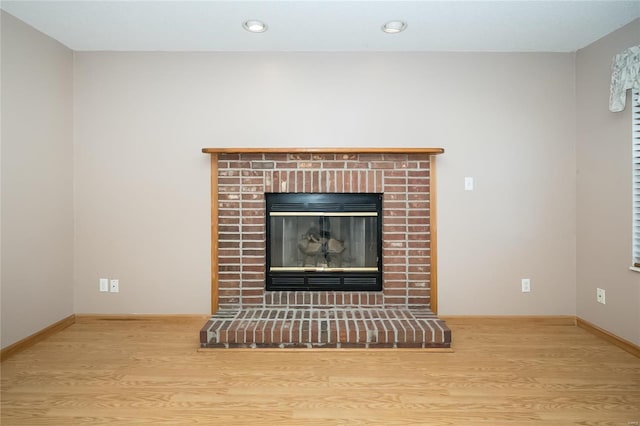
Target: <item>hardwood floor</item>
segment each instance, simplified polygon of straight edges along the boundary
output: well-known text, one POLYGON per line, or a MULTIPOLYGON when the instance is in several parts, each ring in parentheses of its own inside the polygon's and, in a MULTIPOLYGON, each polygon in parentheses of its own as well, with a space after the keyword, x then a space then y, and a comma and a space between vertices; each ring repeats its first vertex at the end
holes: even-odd
POLYGON ((437 353, 420 350, 218 350, 198 351, 198 332, 206 319, 83 320, 1 363, 1 425, 141 424, 204 425, 524 425, 636 425, 640 420, 640 359, 576 327, 565 325, 542 325, 535 321, 502 321, 454 318, 447 321, 453 332, 453 353, 437 353))

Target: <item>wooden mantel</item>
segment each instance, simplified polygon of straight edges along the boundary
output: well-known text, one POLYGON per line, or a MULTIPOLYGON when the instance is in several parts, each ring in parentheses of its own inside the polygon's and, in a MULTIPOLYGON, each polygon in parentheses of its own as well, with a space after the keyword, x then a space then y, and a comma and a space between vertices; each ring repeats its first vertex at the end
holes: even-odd
POLYGON ((208 154, 217 154, 224 153, 228 154, 241 153, 334 153, 338 154, 357 153, 384 153, 407 154, 426 154, 435 155, 444 153, 444 148, 397 148, 363 147, 343 148, 339 147, 331 148, 327 147, 319 148, 241 148, 227 147, 225 148, 203 148, 202 152, 208 154))
POLYGON ((218 165, 219 155, 228 154, 404 154, 408 155, 415 154, 421 154, 430 156, 431 190, 429 194, 431 234, 430 244, 431 258, 431 310, 437 314, 437 252, 436 243, 437 237, 436 214, 436 192, 435 155, 444 153, 444 148, 434 148, 420 147, 410 148, 374 147, 324 147, 320 148, 280 147, 275 148, 245 147, 217 147, 213 148, 203 148, 202 152, 211 156, 210 162, 211 166, 211 310, 213 315, 218 309, 218 231, 219 227, 218 220, 218 165))

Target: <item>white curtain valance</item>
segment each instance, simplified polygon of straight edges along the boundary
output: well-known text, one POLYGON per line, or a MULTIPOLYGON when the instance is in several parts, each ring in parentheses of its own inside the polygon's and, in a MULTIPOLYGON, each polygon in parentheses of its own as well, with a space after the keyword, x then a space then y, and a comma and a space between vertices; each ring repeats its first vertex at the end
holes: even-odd
POLYGON ((612 72, 610 90, 610 96, 609 109, 613 112, 619 112, 625 109, 626 95, 626 90, 631 89, 640 89, 640 45, 631 47, 616 55, 612 65, 612 72))

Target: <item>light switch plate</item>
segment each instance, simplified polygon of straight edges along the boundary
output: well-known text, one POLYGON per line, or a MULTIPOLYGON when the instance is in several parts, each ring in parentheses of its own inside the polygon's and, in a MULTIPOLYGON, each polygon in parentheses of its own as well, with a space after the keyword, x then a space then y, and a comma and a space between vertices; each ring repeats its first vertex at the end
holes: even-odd
POLYGON ((109 292, 109 280, 106 278, 100 278, 99 281, 99 288, 100 292, 109 292))

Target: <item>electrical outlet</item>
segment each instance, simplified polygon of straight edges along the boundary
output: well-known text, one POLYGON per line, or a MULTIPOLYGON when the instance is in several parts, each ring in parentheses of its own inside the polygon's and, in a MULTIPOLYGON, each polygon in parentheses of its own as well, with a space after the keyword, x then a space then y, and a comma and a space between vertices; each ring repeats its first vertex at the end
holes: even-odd
POLYGON ((602 304, 606 304, 606 293, 604 289, 598 288, 597 289, 596 296, 596 300, 597 302, 602 304))
POLYGON ((474 189, 474 181, 473 177, 465 177, 464 180, 464 185, 465 191, 473 191, 474 189))
POLYGON ((110 292, 114 293, 118 293, 119 291, 119 280, 117 279, 111 279, 110 282, 110 292))
POLYGON ((109 290, 109 280, 106 278, 100 278, 99 281, 99 291, 102 292, 108 292, 109 290))
POLYGON ((530 279, 526 278, 523 278, 521 281, 521 291, 524 292, 530 292, 531 290, 530 284, 530 279))

